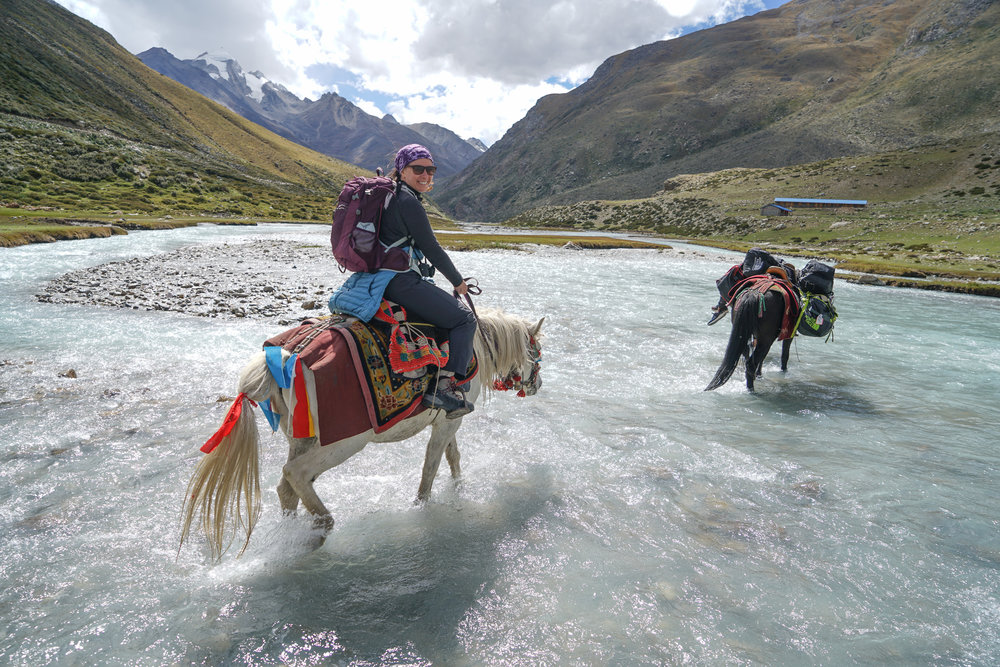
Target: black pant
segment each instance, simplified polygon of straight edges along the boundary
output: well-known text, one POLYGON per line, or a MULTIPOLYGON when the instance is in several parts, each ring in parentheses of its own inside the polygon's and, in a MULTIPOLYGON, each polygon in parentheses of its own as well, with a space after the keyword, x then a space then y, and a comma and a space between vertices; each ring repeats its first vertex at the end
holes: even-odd
POLYGON ((443 370, 461 374, 466 372, 473 354, 473 342, 477 324, 475 317, 471 310, 453 296, 423 279, 415 271, 408 271, 394 276, 389 283, 384 293, 385 298, 402 306, 406 310, 408 319, 425 322, 449 331, 449 359, 443 370))

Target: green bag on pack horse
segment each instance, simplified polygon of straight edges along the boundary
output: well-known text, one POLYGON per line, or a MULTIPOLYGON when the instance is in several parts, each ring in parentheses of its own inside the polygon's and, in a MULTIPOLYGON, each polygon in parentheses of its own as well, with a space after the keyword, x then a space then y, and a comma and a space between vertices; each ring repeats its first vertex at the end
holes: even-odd
POLYGON ((832 330, 838 315, 833 304, 832 296, 823 294, 802 293, 802 311, 797 328, 797 334, 814 337, 820 337, 827 336, 832 330))

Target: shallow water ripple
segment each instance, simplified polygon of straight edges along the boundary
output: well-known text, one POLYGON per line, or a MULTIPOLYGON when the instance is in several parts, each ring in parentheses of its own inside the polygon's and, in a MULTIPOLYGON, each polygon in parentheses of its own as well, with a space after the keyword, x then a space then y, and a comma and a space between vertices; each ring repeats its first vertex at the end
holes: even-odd
MULTIPOLYGON (((177 553, 179 506, 200 445, 222 420, 242 365, 276 329, 272 322, 41 303, 32 298, 45 282, 77 269, 200 245, 289 238, 305 244, 325 244, 324 229, 268 226, 253 230, 207 227, 3 250, 0 375, 0 560, 3 663, 15 665, 71 664, 506 665, 674 664, 835 665, 995 664, 1000 656, 1000 534, 994 501, 1000 463, 994 435, 1000 392, 1000 303, 989 299, 837 284, 838 321, 834 340, 798 339, 786 374, 769 357, 757 395, 747 394, 739 371, 724 388, 703 392, 723 353, 729 327, 705 325, 716 279, 736 258, 730 254, 680 245, 677 250, 583 252, 555 248, 456 254, 456 263, 486 288, 476 303, 546 320, 542 392, 528 400, 499 394, 480 404, 459 433, 464 478, 455 484, 442 472, 428 505, 413 505, 425 440, 371 447, 316 482, 337 523, 324 548, 310 552, 308 520, 281 517, 273 491, 287 450, 281 437, 264 435, 264 513, 246 555, 209 566, 199 541, 177 553)), ((303 279, 334 266, 301 264, 303 279)))

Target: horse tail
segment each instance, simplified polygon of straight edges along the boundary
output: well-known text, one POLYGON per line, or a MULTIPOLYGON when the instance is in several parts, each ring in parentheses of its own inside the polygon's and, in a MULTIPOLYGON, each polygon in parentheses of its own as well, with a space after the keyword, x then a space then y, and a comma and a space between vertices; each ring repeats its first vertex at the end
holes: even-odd
POLYGON ((266 366, 263 353, 259 353, 240 373, 239 392, 222 426, 201 449, 206 453, 199 462, 187 487, 184 505, 182 509, 182 527, 179 549, 188 537, 191 525, 197 515, 207 539, 212 560, 219 560, 235 538, 238 525, 246 533, 240 554, 245 550, 261 510, 259 475, 259 433, 253 409, 255 401, 262 401, 272 396, 276 386, 266 366), (230 523, 230 517, 235 517, 235 523, 230 523))
POLYGON ((759 293, 748 289, 742 292, 734 305, 732 329, 723 360, 714 377, 704 391, 714 390, 727 382, 735 370, 740 358, 746 351, 757 324, 759 302, 759 293))

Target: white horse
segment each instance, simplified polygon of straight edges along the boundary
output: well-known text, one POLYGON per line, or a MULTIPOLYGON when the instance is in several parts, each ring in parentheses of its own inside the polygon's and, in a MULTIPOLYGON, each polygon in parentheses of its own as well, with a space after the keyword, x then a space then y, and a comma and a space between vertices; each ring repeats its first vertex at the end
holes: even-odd
MULTIPOLYGON (((280 427, 290 444, 290 450, 277 491, 283 513, 295 513, 300 502, 314 517, 314 525, 323 530, 315 545, 320 546, 335 522, 313 488, 313 483, 320 474, 338 465, 359 452, 369 443, 397 442, 410 438, 429 426, 433 428, 427 447, 417 496, 418 502, 428 500, 443 452, 447 458, 453 478, 460 476, 460 457, 455 436, 463 418, 448 420, 443 410, 428 409, 401 421, 381 433, 371 430, 321 447, 316 437, 292 438, 288 407, 291 398, 289 389, 280 389, 267 367, 264 352, 259 352, 241 371, 239 383, 240 396, 234 406, 240 410, 231 431, 221 440, 216 448, 201 459, 189 483, 182 513, 181 546, 187 538, 196 513, 206 535, 213 560, 219 559, 232 543, 239 525, 246 532, 241 554, 245 550, 260 513, 259 456, 259 435, 251 401, 271 400, 271 410, 280 415, 280 427)), ((523 395, 534 395, 540 387, 540 330, 544 318, 533 325, 523 319, 497 311, 481 311, 474 346, 479 368, 466 396, 471 403, 485 390, 515 388, 523 390, 523 395)))

